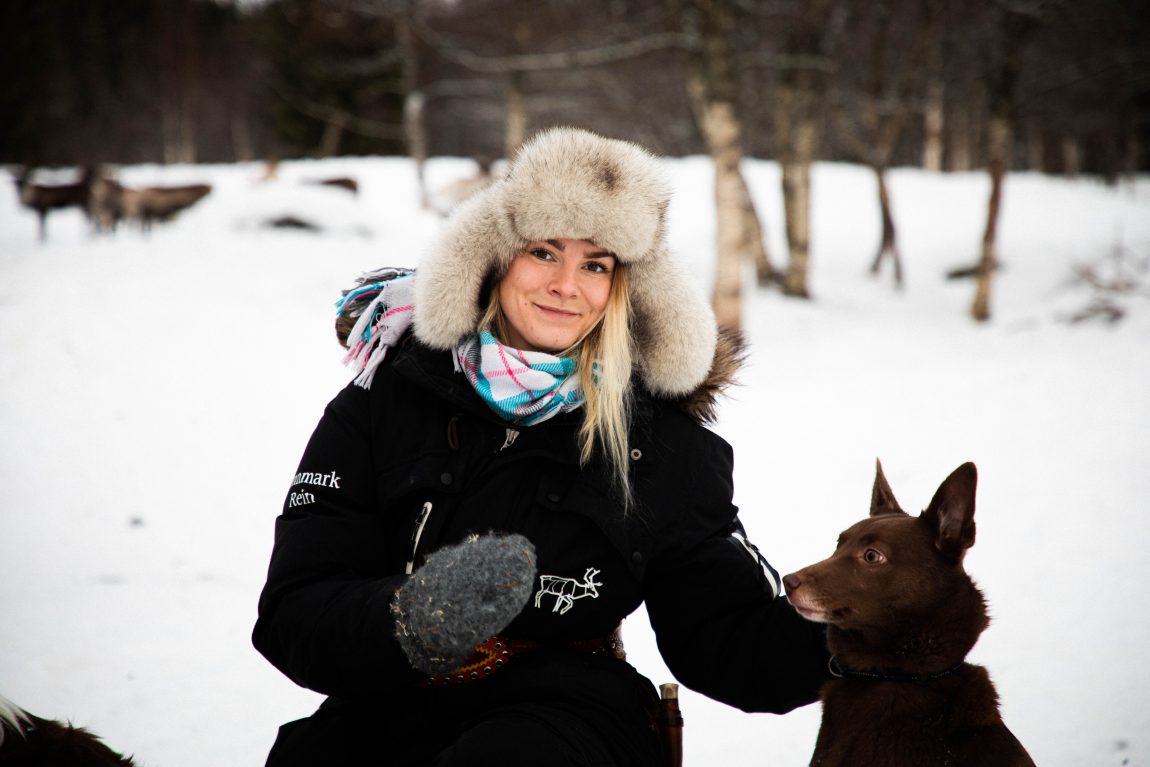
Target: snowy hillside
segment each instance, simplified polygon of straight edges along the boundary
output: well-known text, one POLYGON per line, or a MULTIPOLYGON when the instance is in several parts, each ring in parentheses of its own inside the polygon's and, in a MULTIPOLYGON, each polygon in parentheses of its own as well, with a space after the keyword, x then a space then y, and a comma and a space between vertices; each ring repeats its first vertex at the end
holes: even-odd
MULTIPOLYGON (((321 409, 348 379, 332 329, 332 303, 358 273, 382 265, 415 265, 442 219, 418 208, 413 166, 403 158, 284 162, 277 181, 261 182, 258 166, 130 167, 120 173, 126 184, 211 182, 214 192, 172 224, 92 240, 76 210, 51 215, 47 244, 37 243, 35 216, 20 207, 7 179, 0 206, 0 693, 38 714, 83 723, 148 767, 260 766, 281 722, 308 714, 321 699, 284 679, 252 649, 248 638, 282 496, 321 409), (360 195, 301 182, 344 174, 360 181, 360 195), (289 215, 322 227, 320 232, 265 228, 263 221, 289 215)), ((902 293, 865 273, 880 235, 873 178, 859 166, 819 165, 815 174, 811 303, 749 292, 744 315, 753 355, 716 428, 736 450, 736 496, 751 537, 780 571, 789 572, 829 554, 839 531, 866 513, 876 455, 905 507, 923 506, 944 476, 966 459, 979 466, 978 541, 966 564, 987 595, 994 619, 971 658, 991 669, 1007 722, 1042 767, 1101 767, 1150 764, 1150 674, 1142 660, 1150 639, 1150 560, 1141 549, 1150 521, 1150 178, 1114 187, 1017 173, 1008 179, 992 323, 977 326, 966 316, 974 285, 943 280, 945 270, 974 262, 989 184, 983 174, 938 175, 899 169, 891 179, 908 282, 902 293), (1077 266, 1111 269, 1118 258, 1141 282, 1141 293, 1123 295, 1124 321, 1067 323, 1094 295, 1072 276, 1077 266)), ((783 717, 747 715, 685 692, 687 765, 806 765, 820 718, 817 705, 783 717)), ((710 164, 702 157, 667 161, 678 191, 671 213, 671 243, 709 289, 713 258, 710 164)), ((784 254, 778 167, 752 161, 746 165, 776 264, 784 254)), ((669 680, 641 612, 624 625, 631 662, 657 682, 669 680)), ((433 189, 469 172, 466 161, 442 159, 429 169, 433 189)))

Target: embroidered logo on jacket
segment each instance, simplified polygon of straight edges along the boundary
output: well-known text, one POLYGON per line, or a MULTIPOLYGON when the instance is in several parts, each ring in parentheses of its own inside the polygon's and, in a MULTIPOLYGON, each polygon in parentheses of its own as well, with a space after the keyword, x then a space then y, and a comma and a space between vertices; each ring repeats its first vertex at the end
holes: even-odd
POLYGON ((540 588, 535 596, 534 604, 536 608, 540 608, 543 597, 548 595, 557 597, 552 612, 566 613, 574 606, 574 600, 581 599, 585 597, 598 598, 597 587, 603 584, 593 580, 600 570, 593 568, 587 568, 582 582, 570 578, 548 575, 540 575, 540 588))
MULTIPOLYGON (((334 470, 326 473, 302 472, 294 474, 291 488, 301 485, 309 485, 340 490, 340 478, 334 470)), ((316 501, 315 495, 303 487, 298 492, 290 491, 287 503, 288 509, 312 504, 316 501)))
POLYGON ((335 489, 340 489, 340 478, 335 471, 325 473, 301 472, 293 476, 292 486, 303 484, 313 485, 335 489))

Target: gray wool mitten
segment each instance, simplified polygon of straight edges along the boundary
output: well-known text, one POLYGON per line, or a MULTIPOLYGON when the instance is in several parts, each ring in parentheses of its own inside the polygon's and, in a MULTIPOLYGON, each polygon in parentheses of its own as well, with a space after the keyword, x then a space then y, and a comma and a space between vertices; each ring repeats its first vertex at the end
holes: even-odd
POLYGON ((536 576, 536 556, 533 544, 522 535, 491 535, 469 537, 462 543, 434 551, 397 592, 390 608, 396 617, 396 637, 413 667, 431 675, 443 674, 461 666, 479 644, 501 631, 515 618, 530 598, 536 576))

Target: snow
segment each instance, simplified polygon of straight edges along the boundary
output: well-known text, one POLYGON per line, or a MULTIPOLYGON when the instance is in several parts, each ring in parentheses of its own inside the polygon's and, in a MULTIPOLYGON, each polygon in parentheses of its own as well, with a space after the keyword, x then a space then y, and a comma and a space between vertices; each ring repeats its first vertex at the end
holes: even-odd
MULTIPOLYGON (((280 723, 309 714, 321 698, 292 685, 251 649, 249 636, 279 508, 300 452, 324 405, 348 379, 332 329, 332 304, 357 274, 380 265, 415 265, 443 219, 418 209, 413 166, 398 157, 283 162, 278 179, 263 182, 259 165, 123 167, 126 184, 211 182, 214 192, 171 224, 94 239, 76 210, 51 214, 47 244, 36 242, 36 220, 10 193, 0 198, 0 692, 33 712, 87 726, 147 767, 262 764, 280 723), (324 227, 321 233, 266 228, 261 222, 288 214, 324 227), (345 174, 360 181, 360 194, 303 183, 345 174)), ((1150 178, 1107 185, 1018 173, 1008 178, 1000 235, 1001 269, 992 292, 993 322, 980 325, 967 318, 974 285, 942 279, 947 268, 971 264, 978 253, 989 186, 985 175, 894 170, 890 178, 908 279, 905 291, 866 273, 880 234, 873 177, 860 167, 824 163, 815 168, 811 303, 748 289, 744 315, 753 355, 716 428, 736 447, 736 494, 751 538, 783 573, 828 556, 839 531, 866 513, 876 456, 905 508, 923 507, 944 476, 966 459, 979 464, 979 538, 966 563, 990 601, 993 621, 971 657, 993 673, 1008 724, 1044 767, 1140 764, 1150 759, 1150 673, 1140 659, 1150 640, 1146 505, 1150 492, 1150 304, 1146 292, 1122 298, 1128 317, 1118 324, 1065 322, 1092 297, 1071 275, 1076 264, 1105 265, 1117 252, 1144 263, 1150 254, 1150 178)), ((817 704, 782 717, 744 714, 683 691, 687 764, 806 765, 820 720, 817 704)), ((710 163, 695 157, 666 161, 678 189, 671 214, 671 243, 710 289, 714 234, 710 163)), ((779 170, 772 162, 748 161, 746 167, 776 265, 783 256, 779 170)), ((624 625, 630 660, 657 683, 669 680, 642 612, 624 625)), ((437 189, 471 170, 468 161, 445 158, 432 161, 428 181, 437 189)))

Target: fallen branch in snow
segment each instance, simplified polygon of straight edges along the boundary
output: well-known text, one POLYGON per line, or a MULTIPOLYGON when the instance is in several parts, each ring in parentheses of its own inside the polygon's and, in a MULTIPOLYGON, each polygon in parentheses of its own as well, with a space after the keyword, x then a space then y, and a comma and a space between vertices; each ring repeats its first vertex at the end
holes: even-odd
POLYGON ((1077 263, 1072 268, 1072 284, 1087 286, 1092 292, 1092 297, 1083 308, 1063 317, 1065 321, 1074 324, 1095 319, 1100 319, 1112 324, 1122 320, 1130 309, 1121 300, 1135 295, 1150 299, 1150 289, 1143 285, 1150 274, 1150 256, 1137 257, 1119 241, 1106 258, 1092 264, 1077 263))

